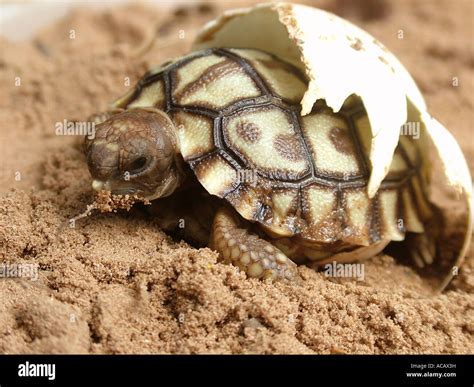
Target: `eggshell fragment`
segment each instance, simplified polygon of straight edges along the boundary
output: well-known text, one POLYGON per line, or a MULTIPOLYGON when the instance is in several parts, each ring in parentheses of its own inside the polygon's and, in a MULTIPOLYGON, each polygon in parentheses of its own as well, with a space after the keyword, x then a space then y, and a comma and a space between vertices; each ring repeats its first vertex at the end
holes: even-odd
MULTIPOLYGON (((435 149, 434 157, 441 161, 443 178, 466 206, 465 233, 462 244, 455 255, 455 267, 462 263, 471 239, 473 219, 472 182, 466 161, 459 146, 448 130, 429 114, 424 100, 415 82, 403 65, 377 39, 351 23, 328 12, 308 6, 286 3, 268 3, 249 8, 228 11, 219 18, 208 23, 198 34, 193 49, 197 50, 214 47, 253 48, 271 53, 295 65, 305 72, 309 81, 307 90, 301 102, 301 115, 309 114, 317 100, 323 99, 335 112, 339 111, 348 97, 356 93, 361 99, 367 112, 372 134, 370 155, 371 173, 367 189, 370 198, 375 195, 381 183, 388 173, 399 138, 402 126, 409 120, 421 121, 424 141, 435 149)), ((427 150, 423 149, 422 156, 425 161, 424 173, 428 181, 432 171, 427 150)), ((440 290, 448 284, 454 274, 450 271, 442 282, 440 290)))
POLYGON ((325 11, 306 6, 286 3, 260 4, 253 8, 233 10, 206 25, 197 36, 194 49, 214 47, 254 48, 269 52, 292 63, 305 71, 309 80, 308 88, 301 102, 303 116, 308 114, 317 100, 322 98, 335 112, 339 111, 346 99, 353 94, 360 96, 367 111, 373 134, 370 156, 372 170, 368 186, 369 197, 373 197, 388 172, 398 140, 400 128, 407 120, 407 98, 421 111, 426 110, 425 102, 414 81, 398 60, 379 42, 369 34, 345 20, 325 11))
POLYGON ((428 139, 435 151, 433 155, 441 164, 442 168, 442 173, 441 180, 445 181, 461 203, 465 206, 464 233, 459 249, 456 253, 452 262, 452 266, 439 286, 439 290, 443 290, 449 283, 460 267, 463 263, 468 249, 470 245, 473 229, 474 210, 472 192, 472 181, 467 163, 461 149, 453 136, 442 124, 425 112, 421 116, 428 139))

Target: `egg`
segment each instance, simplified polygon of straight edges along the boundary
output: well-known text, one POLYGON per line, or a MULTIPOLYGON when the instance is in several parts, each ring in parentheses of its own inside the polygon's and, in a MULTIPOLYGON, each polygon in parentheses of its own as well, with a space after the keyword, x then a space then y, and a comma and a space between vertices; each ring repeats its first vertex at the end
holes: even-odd
MULTIPOLYGON (((382 43, 365 31, 346 20, 328 12, 313 7, 289 3, 268 3, 249 8, 231 10, 205 25, 198 33, 193 46, 194 50, 216 47, 253 48, 271 53, 293 64, 305 72, 309 81, 306 92, 301 100, 301 115, 308 115, 318 100, 322 100, 337 113, 349 98, 355 96, 360 98, 366 110, 372 134, 369 159, 371 172, 367 189, 369 197, 374 197, 388 172, 403 128, 409 123, 416 124, 419 129, 423 148, 424 174, 429 180, 434 170, 431 157, 442 167, 438 177, 459 200, 465 208, 464 237, 457 249, 455 258, 452 262, 454 267, 460 266, 468 249, 472 233, 473 204, 472 199, 472 182, 467 163, 459 145, 449 131, 429 113, 423 97, 414 80, 402 64, 382 43)), ((453 275, 453 269, 441 286, 445 287, 453 275)), ((447 209, 442 209, 442 214, 447 215, 447 209)))

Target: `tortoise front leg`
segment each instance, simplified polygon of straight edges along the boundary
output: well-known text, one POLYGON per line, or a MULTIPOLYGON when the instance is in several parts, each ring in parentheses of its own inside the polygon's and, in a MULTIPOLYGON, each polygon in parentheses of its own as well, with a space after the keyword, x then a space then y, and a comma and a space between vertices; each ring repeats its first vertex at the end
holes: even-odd
POLYGON ((212 227, 213 218, 218 206, 215 202, 201 187, 197 187, 175 193, 171 196, 159 199, 153 202, 152 205, 146 208, 148 212, 152 214, 154 218, 162 230, 176 239, 181 239, 196 247, 204 247, 208 245, 209 237, 212 227))
POLYGON ((214 219, 209 246, 213 249, 219 252, 221 260, 226 263, 231 263, 245 271, 248 277, 259 278, 267 278, 278 279, 282 278, 291 279, 298 276, 296 266, 284 253, 270 243, 256 235, 249 232, 247 228, 242 227, 242 223, 233 210, 221 206, 214 219))

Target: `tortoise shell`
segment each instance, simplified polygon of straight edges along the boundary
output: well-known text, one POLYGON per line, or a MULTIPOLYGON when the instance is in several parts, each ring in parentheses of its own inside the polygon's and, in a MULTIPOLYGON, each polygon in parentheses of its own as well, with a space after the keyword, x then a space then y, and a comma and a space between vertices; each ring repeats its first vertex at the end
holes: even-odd
POLYGON ((431 211, 425 190, 427 183, 422 173, 419 146, 413 138, 401 136, 390 170, 374 198, 370 199, 366 192, 370 172, 369 157, 371 142, 370 124, 364 106, 356 96, 349 98, 339 112, 335 113, 320 100, 309 115, 301 116, 300 102, 307 87, 307 78, 296 67, 262 51, 250 49, 207 49, 181 58, 148 72, 130 93, 116 101, 114 108, 153 107, 166 111, 175 124, 183 158, 189 165, 204 188, 211 194, 227 200, 243 218, 261 225, 267 233, 277 237, 298 237, 300 241, 317 244, 370 245, 381 240, 403 241, 406 231, 424 232, 423 221, 430 216, 431 211))

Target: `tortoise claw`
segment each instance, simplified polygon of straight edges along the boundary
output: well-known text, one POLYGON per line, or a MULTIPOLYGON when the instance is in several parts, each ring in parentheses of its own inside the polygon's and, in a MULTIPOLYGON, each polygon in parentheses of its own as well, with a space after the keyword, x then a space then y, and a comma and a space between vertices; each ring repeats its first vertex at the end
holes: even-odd
POLYGON ((409 252, 410 256, 417 267, 422 268, 429 265, 433 264, 436 254, 436 245, 434 240, 429 233, 424 233, 420 234, 412 234, 407 241, 409 248, 409 252))

